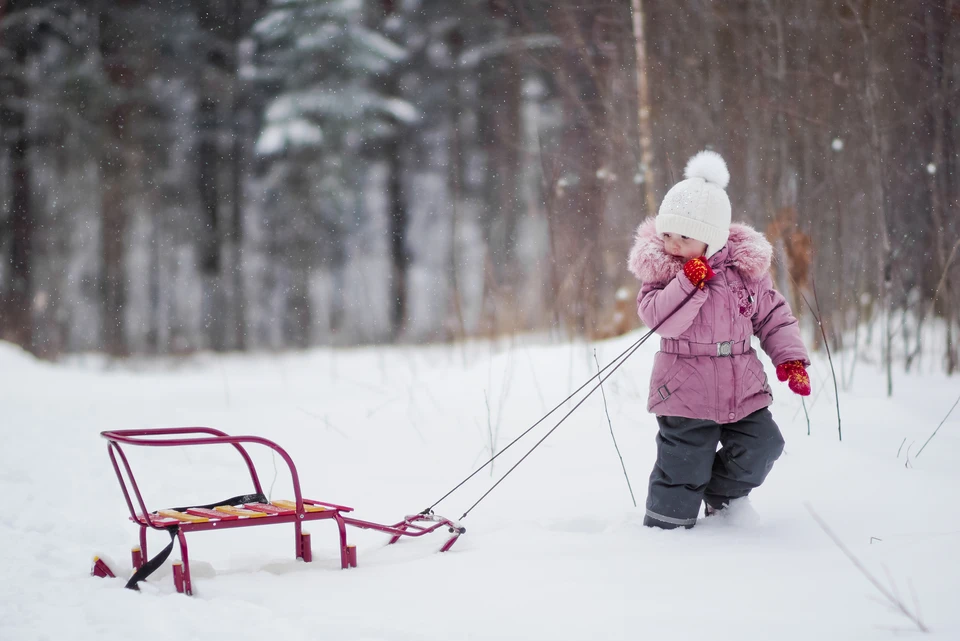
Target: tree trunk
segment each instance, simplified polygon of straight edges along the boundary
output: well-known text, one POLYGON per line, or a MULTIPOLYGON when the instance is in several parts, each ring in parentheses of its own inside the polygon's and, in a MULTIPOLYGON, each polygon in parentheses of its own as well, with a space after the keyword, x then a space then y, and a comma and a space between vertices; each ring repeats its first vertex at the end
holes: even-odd
POLYGON ((855 19, 861 46, 861 55, 865 71, 863 98, 864 119, 868 134, 868 158, 866 171, 871 189, 871 201, 877 212, 878 234, 881 243, 876 252, 876 275, 878 292, 882 302, 883 348, 883 361, 887 379, 887 394, 892 397, 893 382, 892 375, 892 342, 893 338, 892 319, 892 290, 893 252, 891 242, 884 170, 885 144, 879 121, 878 107, 881 94, 875 66, 875 50, 870 24, 870 1, 864 1, 859 8, 849 5, 855 19))
POLYGON ((9 92, 0 105, 0 131, 8 142, 12 192, 9 207, 9 233, 11 237, 10 278, 6 299, 0 307, 0 338, 16 343, 27 349, 33 349, 33 327, 31 309, 32 282, 31 273, 32 246, 34 233, 34 215, 31 198, 31 176, 28 154, 29 143, 24 106, 27 101, 27 87, 23 72, 27 61, 26 41, 22 40, 13 47, 13 68, 6 81, 9 92))
POLYGON ((246 298, 244 283, 244 204, 243 181, 246 174, 244 170, 245 166, 244 140, 247 133, 241 122, 245 111, 240 102, 239 71, 235 69, 233 84, 233 94, 231 106, 231 135, 232 139, 230 152, 231 182, 231 224, 227 227, 228 233, 227 243, 230 248, 230 260, 224 262, 224 271, 221 278, 223 283, 230 283, 229 315, 233 320, 233 334, 232 347, 243 352, 247 347, 246 298))
POLYGON ((638 122, 642 172, 647 216, 657 215, 658 192, 657 177, 654 165, 653 138, 651 120, 651 109, 646 50, 645 19, 643 0, 631 0, 636 62, 636 77, 638 97, 638 122))
POLYGON ((126 287, 125 259, 128 212, 126 176, 134 170, 130 162, 132 115, 135 108, 127 94, 137 81, 136 73, 125 58, 124 38, 128 37, 128 31, 116 24, 117 16, 110 17, 112 2, 105 2, 100 12, 100 52, 105 75, 116 93, 116 103, 105 115, 104 141, 100 153, 101 205, 101 242, 102 262, 101 285, 101 306, 102 342, 105 352, 115 356, 128 355, 125 323, 126 287))
POLYGON ((208 300, 212 303, 211 346, 218 350, 234 349, 245 350, 248 344, 246 311, 247 303, 244 282, 244 228, 245 210, 244 181, 247 176, 247 142, 256 136, 249 89, 241 77, 241 68, 252 63, 243 42, 253 25, 263 14, 268 4, 268 0, 248 0, 239 3, 232 0, 213 1, 196 4, 198 23, 209 35, 202 48, 208 65, 201 73, 200 84, 206 95, 201 107, 200 191, 207 227, 201 249, 201 264, 208 287, 208 300), (218 78, 220 86, 209 86, 218 78))
POLYGON ((407 237, 408 215, 402 187, 403 167, 400 133, 385 145, 385 154, 388 164, 388 233, 391 269, 389 311, 391 337, 395 340, 401 336, 405 327, 407 308, 407 279, 410 262, 410 256, 407 246, 407 237))
MULTIPOLYGON (((502 296, 512 298, 511 292, 518 279, 516 260, 516 250, 518 223, 521 212, 520 189, 522 140, 521 127, 521 106, 522 73, 519 55, 509 43, 504 53, 483 66, 481 83, 484 88, 484 98, 481 105, 485 112, 482 116, 485 151, 487 158, 487 196, 491 213, 485 233, 493 267, 494 289, 502 296)), ((509 41, 520 34, 519 19, 512 7, 502 0, 494 0, 490 6, 491 15, 502 22, 503 28, 494 36, 509 41)))
POLYGON ((123 152, 116 148, 125 144, 124 124, 128 119, 125 108, 119 107, 107 117, 108 134, 111 139, 105 146, 101 163, 102 197, 102 212, 101 237, 103 261, 102 266, 102 339, 105 350, 116 357, 127 353, 124 316, 126 297, 126 287, 124 269, 124 258, 127 215, 123 181, 123 175, 126 164, 123 152))
MULTIPOLYGON (((226 349, 226 313, 221 269, 227 266, 223 256, 224 247, 219 212, 222 195, 220 185, 221 157, 219 147, 219 130, 221 122, 217 100, 208 94, 200 101, 198 130, 197 167, 198 189, 202 211, 202 224, 198 245, 200 264, 200 274, 203 281, 203 310, 206 338, 211 348, 218 352, 226 349)), ((201 90, 208 93, 211 88, 205 87, 201 90)))
POLYGON ((605 165, 605 150, 609 61, 604 53, 604 45, 596 39, 602 30, 598 28, 599 17, 613 5, 606 2, 588 8, 561 6, 552 9, 552 19, 561 38, 575 45, 561 53, 559 79, 568 123, 560 149, 561 183, 549 187, 559 191, 555 211, 549 211, 554 237, 552 262, 560 288, 556 299, 561 313, 578 333, 593 332, 602 286, 602 254, 599 242, 605 206, 606 186, 600 171, 605 165))
POLYGON ((945 141, 947 133, 948 110, 946 96, 948 90, 945 69, 945 59, 947 43, 947 9, 945 0, 932 0, 927 2, 924 11, 925 56, 930 76, 930 86, 934 88, 933 94, 926 102, 928 127, 932 143, 932 160, 933 171, 926 171, 931 201, 932 233, 938 274, 944 274, 944 285, 937 309, 946 322, 946 351, 945 356, 947 373, 951 374, 958 368, 957 356, 953 338, 953 317, 955 313, 952 306, 951 283, 947 261, 947 237, 948 229, 945 223, 945 207, 949 197, 946 185, 948 162, 945 152, 945 141))

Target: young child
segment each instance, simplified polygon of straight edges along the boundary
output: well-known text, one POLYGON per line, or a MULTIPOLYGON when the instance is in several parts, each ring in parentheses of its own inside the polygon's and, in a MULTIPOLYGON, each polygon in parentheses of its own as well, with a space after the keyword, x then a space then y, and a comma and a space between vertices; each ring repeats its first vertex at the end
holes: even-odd
POLYGON ((684 180, 672 187, 662 201, 657 216, 640 224, 629 260, 630 271, 643 282, 638 299, 638 316, 662 337, 651 377, 648 410, 658 416, 657 460, 650 478, 644 525, 668 529, 695 526, 702 500, 708 517, 761 485, 782 451, 784 440, 767 407, 773 402, 762 364, 750 344, 754 334, 775 365, 778 378, 797 394, 810 395, 810 382, 805 368, 810 362, 795 319, 782 295, 774 290, 769 272, 772 248, 763 235, 746 225, 731 224, 731 206, 725 190, 730 175, 722 158, 712 151, 702 151, 688 162, 684 180))

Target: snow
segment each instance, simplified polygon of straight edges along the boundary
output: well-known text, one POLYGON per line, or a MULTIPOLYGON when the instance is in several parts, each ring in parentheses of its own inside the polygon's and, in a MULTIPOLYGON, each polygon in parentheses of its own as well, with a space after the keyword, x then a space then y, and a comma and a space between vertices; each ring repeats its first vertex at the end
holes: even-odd
MULTIPOLYGON (((920 457, 915 456, 960 393, 958 381, 935 371, 939 359, 927 358, 922 371, 896 377, 894 399, 886 398, 882 372, 862 362, 850 390, 840 392, 844 441, 838 442, 833 392, 825 359, 814 356, 810 437, 799 400, 778 383, 773 411, 787 439, 786 452, 752 502, 757 519, 711 519, 686 532, 642 528, 642 508, 633 508, 599 393, 586 402, 461 522, 468 529, 449 553, 438 554, 444 535, 387 545, 384 534, 350 529, 350 541, 357 544, 359 568, 340 571, 333 526, 311 523, 314 563, 294 561, 292 528, 277 526, 193 534, 189 539, 195 596, 174 593, 169 562, 137 593, 123 589, 135 539, 100 430, 199 424, 273 439, 290 452, 297 464, 306 497, 354 506, 355 517, 386 523, 429 506, 489 456, 492 434, 501 449, 597 370, 593 353, 605 365, 641 335, 636 332, 609 342, 556 344, 534 338, 440 346, 320 350, 272 355, 201 355, 177 360, 112 362, 98 356, 79 356, 57 365, 37 361, 11 345, 0 342, 0 388, 4 391, 0 485, 7 500, 0 538, 7 559, 0 587, 0 637, 6 641, 57 639, 281 638, 373 641, 471 639, 882 639, 921 636, 907 619, 890 607, 811 517, 808 505, 876 578, 920 614, 935 639, 960 639, 960 554, 960 513, 953 504, 959 482, 960 414, 951 415, 920 457), (103 557, 120 578, 89 577, 94 554, 103 557)), ((147 498, 159 507, 236 495, 248 490, 238 458, 225 448, 129 450, 147 498)), ((611 421, 634 490, 641 504, 654 454, 654 419, 644 411, 654 344, 648 343, 603 385, 611 421)), ((480 474, 435 509, 456 520, 573 405, 568 404, 480 474)), ((282 461, 259 449, 251 451, 272 498, 292 498, 282 461)), ((151 533, 151 555, 167 542, 166 534, 151 533)))
POLYGON ((270 123, 266 125, 256 144, 256 152, 261 155, 270 155, 280 153, 288 149, 307 148, 321 144, 323 140, 323 131, 321 127, 303 118, 291 118, 286 120, 270 123))
MULTIPOLYGON (((377 111, 391 115, 398 120, 407 124, 414 124, 420 117, 419 111, 407 101, 394 98, 384 98, 373 92, 357 87, 347 87, 335 89, 314 89, 288 94, 273 101, 266 112, 266 121, 271 125, 281 127, 290 122, 296 124, 296 130, 284 135, 295 141, 298 135, 310 136, 316 127, 308 123, 305 128, 297 118, 304 116, 335 118, 346 118, 363 110, 377 111)), ((269 140, 270 145, 277 144, 273 138, 279 134, 274 134, 269 140)), ((267 142, 260 142, 270 148, 267 142)), ((269 137, 261 135, 262 140, 269 137)))
POLYGON ((390 98, 380 101, 379 108, 393 117, 398 121, 404 124, 411 125, 416 124, 420 119, 421 115, 419 110, 412 104, 404 100, 396 98, 390 98))
POLYGON ((505 38, 486 44, 470 48, 463 52, 459 57, 458 64, 463 68, 474 68, 480 64, 495 58, 503 56, 512 51, 533 51, 558 47, 563 43, 557 36, 542 34, 531 35, 513 38, 505 38))
POLYGON ((293 10, 278 10, 274 9, 253 26, 252 33, 267 42, 271 41, 273 35, 286 33, 286 30, 295 14, 293 10))
MULTIPOLYGON (((388 38, 381 35, 375 31, 354 25, 350 27, 352 39, 356 44, 361 46, 382 59, 388 61, 392 64, 396 64, 405 61, 408 57, 407 51, 402 47, 398 45, 388 38)), ((383 69, 388 69, 389 65, 383 69)))
POLYGON ((345 30, 344 25, 333 23, 318 24, 318 28, 296 38, 296 48, 304 52, 323 51, 328 51, 334 48, 339 42, 345 30))

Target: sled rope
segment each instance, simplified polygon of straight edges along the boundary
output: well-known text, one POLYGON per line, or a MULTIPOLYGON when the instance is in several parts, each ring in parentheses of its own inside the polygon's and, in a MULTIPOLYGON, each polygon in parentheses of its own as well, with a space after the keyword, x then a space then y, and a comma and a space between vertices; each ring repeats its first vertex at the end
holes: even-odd
POLYGON ((653 335, 658 328, 684 306, 698 290, 695 289, 658 323, 639 339, 627 348, 548 412, 462 481, 420 514, 427 514, 432 513, 433 508, 452 494, 497 458, 544 421, 552 414, 591 383, 595 379, 599 377, 599 382, 566 414, 515 464, 461 516, 460 521, 464 518, 488 495, 522 462, 574 412, 588 398, 642 345, 653 335), (602 373, 612 367, 611 371, 602 377, 602 373))
POLYGON ((532 425, 474 471, 429 507, 421 512, 421 514, 429 514, 438 504, 451 495, 477 474, 484 469, 516 443, 544 421, 552 414, 583 389, 596 377, 631 350, 638 346, 648 337, 646 335, 625 350, 596 374, 586 381, 578 388, 532 425))

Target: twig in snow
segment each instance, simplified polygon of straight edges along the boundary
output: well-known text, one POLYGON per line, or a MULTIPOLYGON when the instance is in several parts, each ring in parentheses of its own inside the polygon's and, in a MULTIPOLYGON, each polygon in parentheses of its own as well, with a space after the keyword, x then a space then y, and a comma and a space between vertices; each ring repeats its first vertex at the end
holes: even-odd
POLYGON ((891 593, 893 594, 897 601, 902 601, 902 598, 896 586, 896 583, 894 578, 888 567, 884 564, 880 564, 889 582, 891 593))
POLYGON ((839 440, 842 440, 842 432, 837 379, 827 336, 821 319, 820 306, 817 293, 815 279, 811 278, 811 284, 817 308, 816 311, 808 300, 797 282, 789 272, 789 270, 785 270, 787 274, 790 278, 794 286, 813 316, 821 332, 831 371, 835 392, 835 399, 837 411, 839 440))
POLYGON ((900 453, 906 441, 906 437, 905 436, 899 448, 898 449, 897 456, 895 457, 899 458, 900 453))
MULTIPOLYGON (((496 453, 497 434, 499 429, 499 426, 495 432, 491 419, 491 410, 488 396, 486 390, 484 390, 484 397, 487 410, 488 445, 491 457, 496 453)), ((494 466, 491 462, 490 469, 490 475, 493 476, 494 470, 494 466)))
MULTIPOLYGON (((817 390, 812 399, 810 407, 808 409, 803 403, 796 411, 793 417, 792 416, 791 422, 794 421, 801 411, 810 410, 814 408, 817 401, 820 395, 825 388, 825 386, 817 386, 817 390)), ((802 396, 800 400, 804 400, 802 396)))
POLYGON ((801 396, 801 402, 806 419, 807 427, 808 428, 807 435, 809 436, 811 433, 811 427, 809 414, 805 403, 805 399, 801 396))
POLYGON ((224 367, 222 358, 218 358, 217 361, 220 371, 224 389, 224 398, 226 406, 229 409, 231 406, 231 400, 229 386, 226 371, 224 367))
POLYGON ((818 525, 857 569, 887 600, 892 607, 916 625, 921 632, 930 632, 919 616, 919 608, 916 613, 910 611, 902 601, 883 586, 863 565, 843 543, 816 512, 812 508, 808 502, 805 507, 818 525))
POLYGON ((539 399, 541 403, 542 411, 546 413, 547 407, 539 382, 539 381, 532 357, 529 349, 525 347, 523 352, 526 354, 528 362, 530 366, 531 372, 533 375, 533 383, 539 399))
POLYGON ((272 492, 277 478, 278 472, 276 464, 275 456, 275 452, 271 449, 271 459, 273 467, 274 473, 273 477, 270 484, 267 495, 268 501, 272 499, 272 492))
POLYGON ((377 406, 371 409, 368 409, 366 413, 366 419, 370 419, 383 408, 395 402, 397 399, 392 397, 387 399, 377 406))
POLYGON ((921 617, 921 612, 919 600, 913 585, 909 577, 907 579, 907 585, 910 591, 911 596, 913 601, 914 609, 918 619, 922 618, 921 617))
POLYGON ((835 395, 838 423, 838 432, 839 440, 842 441, 842 434, 841 419, 839 401, 839 393, 835 369, 833 363, 828 339, 820 317, 820 307, 815 279, 811 278, 811 283, 815 300, 817 307, 817 314, 816 319, 824 341, 824 345, 827 355, 833 381, 835 391, 835 395))
POLYGON ((414 429, 423 444, 427 442, 417 425, 417 416, 416 383, 414 378, 414 382, 411 382, 408 389, 409 397, 406 414, 411 427, 414 429))
MULTIPOLYGON (((622 455, 617 444, 612 426, 612 421, 608 409, 604 389, 602 385, 603 378, 600 378, 600 390, 609 427, 612 440, 623 470, 633 505, 636 509, 637 505, 632 488, 625 466, 622 455)), ((594 348, 593 356, 598 368, 598 377, 602 371, 594 348)))
POLYGON ((302 407, 299 406, 295 409, 311 417, 319 420, 323 422, 327 428, 335 432, 344 438, 349 440, 349 436, 330 422, 328 415, 321 416, 302 407))
POLYGON ((947 414, 934 431, 917 453, 916 456, 917 458, 923 450, 930 441, 936 434, 955 408, 960 401, 960 395, 958 398, 950 409, 947 414))

